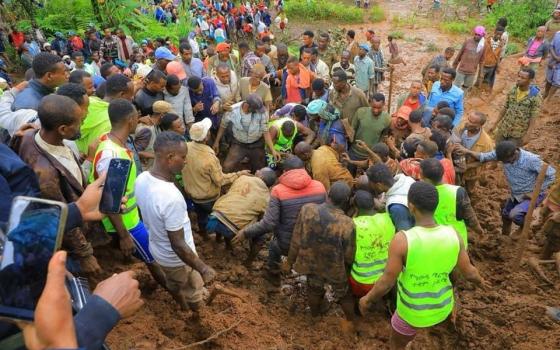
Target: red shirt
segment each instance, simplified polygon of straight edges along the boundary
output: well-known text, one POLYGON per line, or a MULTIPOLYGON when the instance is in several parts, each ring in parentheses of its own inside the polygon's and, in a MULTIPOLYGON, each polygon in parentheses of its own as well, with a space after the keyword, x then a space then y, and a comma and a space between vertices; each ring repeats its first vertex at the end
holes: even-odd
MULTIPOLYGON (((400 167, 404 174, 413 178, 416 180, 420 180, 420 162, 423 160, 419 158, 410 158, 400 161, 400 167)), ((448 184, 455 185, 455 170, 452 161, 446 158, 439 160, 444 170, 442 181, 443 183, 448 184)))
POLYGON ((15 31, 10 34, 13 46, 17 49, 21 47, 25 40, 25 37, 23 32, 17 32, 15 31))
POLYGON ((416 110, 421 107, 421 104, 419 99, 414 103, 412 103, 409 97, 407 97, 402 105, 410 107, 412 110, 412 111, 416 110))

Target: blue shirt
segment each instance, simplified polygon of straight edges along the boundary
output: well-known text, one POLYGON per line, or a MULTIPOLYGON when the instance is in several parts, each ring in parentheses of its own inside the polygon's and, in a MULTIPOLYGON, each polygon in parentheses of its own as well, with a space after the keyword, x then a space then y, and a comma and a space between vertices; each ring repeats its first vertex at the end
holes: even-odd
MULTIPOLYGON (((510 186, 511 192, 513 197, 519 200, 522 195, 532 193, 543 162, 538 155, 532 153, 519 148, 520 155, 514 163, 503 163, 504 171, 505 175, 510 186)), ((554 182, 556 171, 552 166, 549 166, 542 187, 541 192, 543 192, 554 182)), ((498 160, 495 151, 480 153, 480 162, 493 161, 498 160)))
POLYGON ((329 129, 325 135, 327 139, 325 140, 323 136, 327 123, 322 119, 319 126, 319 135, 323 140, 326 144, 330 144, 334 137, 337 144, 342 144, 347 150, 347 144, 345 130, 342 123, 340 119, 339 119, 332 122, 329 129))
POLYGON ((199 59, 194 57, 191 60, 190 64, 187 64, 183 61, 182 60, 183 67, 188 77, 195 76, 201 78, 205 77, 206 75, 204 68, 203 62, 199 59))
POLYGON ((455 116, 453 120, 453 127, 455 127, 459 124, 464 113, 464 105, 463 107, 464 94, 463 90, 459 88, 454 85, 447 91, 443 91, 440 86, 440 81, 438 81, 433 84, 432 89, 429 95, 428 100, 428 107, 433 108, 437 106, 438 102, 443 101, 448 102, 450 106, 455 112, 455 116))
POLYGON ((44 96, 54 93, 54 89, 52 89, 42 84, 36 79, 32 79, 28 84, 26 88, 16 96, 12 106, 12 110, 15 111, 21 109, 30 109, 37 110, 41 100, 44 96))
POLYGON ((374 64, 373 60, 366 55, 363 59, 358 56, 354 57, 354 64, 356 72, 355 75, 355 80, 356 86, 363 91, 369 91, 369 83, 371 78, 372 80, 375 76, 374 64))
POLYGON ((220 100, 220 96, 214 81, 211 77, 202 78, 203 90, 202 94, 197 94, 189 88, 189 92, 191 101, 191 105, 194 107, 198 102, 202 102, 204 105, 204 110, 194 113, 195 122, 199 122, 205 118, 209 118, 212 120, 214 129, 219 126, 218 119, 217 115, 212 114, 210 111, 211 106, 216 100, 220 100))

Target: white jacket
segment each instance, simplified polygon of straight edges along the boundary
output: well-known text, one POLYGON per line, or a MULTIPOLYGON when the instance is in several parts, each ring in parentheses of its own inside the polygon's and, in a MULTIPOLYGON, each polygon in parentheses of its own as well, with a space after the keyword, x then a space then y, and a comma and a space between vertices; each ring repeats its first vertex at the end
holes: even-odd
POLYGON ((386 192, 386 205, 387 209, 391 204, 401 204, 408 207, 408 202, 407 198, 410 187, 415 181, 414 179, 410 177, 403 174, 398 174, 394 176, 395 182, 391 188, 386 192))

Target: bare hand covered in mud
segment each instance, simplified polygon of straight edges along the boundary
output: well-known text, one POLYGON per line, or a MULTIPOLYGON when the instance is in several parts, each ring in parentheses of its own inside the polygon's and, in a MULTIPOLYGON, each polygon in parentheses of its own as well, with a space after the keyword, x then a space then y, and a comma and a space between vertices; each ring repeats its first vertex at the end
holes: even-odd
POLYGON ((194 105, 196 106, 193 106, 193 112, 197 113, 198 112, 202 111, 204 108, 204 104, 201 102, 199 102, 194 105))
POLYGON ((360 313, 362 316, 366 315, 369 309, 369 304, 365 296, 359 299, 359 309, 360 313))
POLYGON ((217 114, 219 111, 220 106, 220 102, 219 101, 215 101, 217 102, 214 102, 211 106, 210 110, 211 114, 217 114))
POLYGON ((348 154, 347 153, 343 153, 342 155, 341 153, 341 160, 344 162, 350 163, 348 162, 350 162, 350 158, 348 154))
POLYGON ((369 150, 369 146, 362 140, 356 140, 355 143, 356 147, 360 150, 366 152, 369 150))
POLYGON ((98 284, 93 293, 93 294, 102 298, 117 310, 122 318, 126 318, 132 316, 144 303, 141 297, 141 293, 139 287, 139 282, 135 279, 135 275, 133 271, 128 271, 116 274, 98 284))
POLYGON ((201 275, 203 280, 205 284, 207 284, 214 280, 217 274, 215 270, 212 268, 208 266, 205 270, 201 275))

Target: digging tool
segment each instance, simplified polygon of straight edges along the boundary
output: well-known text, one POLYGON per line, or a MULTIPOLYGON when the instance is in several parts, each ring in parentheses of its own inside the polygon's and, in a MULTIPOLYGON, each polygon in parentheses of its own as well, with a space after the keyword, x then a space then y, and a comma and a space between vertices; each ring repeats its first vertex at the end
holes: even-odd
POLYGON ((387 107, 388 109, 388 113, 392 112, 391 111, 391 105, 393 89, 393 75, 394 69, 395 68, 391 67, 389 77, 389 88, 388 99, 388 103, 387 107))
POLYGON ((222 294, 231 296, 239 299, 243 301, 244 302, 246 302, 246 299, 238 293, 218 283, 215 283, 212 291, 207 301, 207 305, 209 305, 212 303, 216 296, 222 294))
MULTIPOLYGON (((548 164, 543 162, 538 176, 536 180, 536 183, 531 196, 531 200, 529 206, 523 225, 521 233, 518 247, 518 251, 516 255, 516 259, 513 264, 514 271, 517 271, 520 265, 524 252, 525 252, 528 238, 528 232, 529 232, 532 220, 533 212, 535 208, 537 199, 541 191, 542 185, 548 168, 548 164)), ((538 262, 536 263, 537 267, 538 267, 538 262)))
POLYGON ((545 282, 550 285, 554 285, 554 284, 546 275, 542 269, 539 264, 539 262, 536 258, 532 257, 527 260, 528 265, 538 277, 539 277, 545 282))

